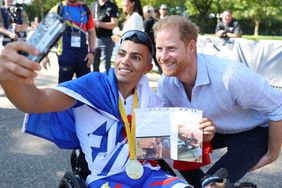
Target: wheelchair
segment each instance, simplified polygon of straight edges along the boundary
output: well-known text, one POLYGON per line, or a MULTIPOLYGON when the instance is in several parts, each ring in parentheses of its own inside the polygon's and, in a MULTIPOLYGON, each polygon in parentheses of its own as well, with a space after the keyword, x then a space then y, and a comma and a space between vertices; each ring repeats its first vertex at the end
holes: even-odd
POLYGON ((73 150, 70 157, 70 161, 72 172, 66 172, 63 177, 59 184, 58 188, 87 188, 87 186, 85 182, 86 178, 90 173, 89 169, 88 168, 87 163, 84 157, 84 153, 79 150, 73 150))
MULTIPOLYGON (((79 150, 73 150, 70 157, 70 160, 72 172, 66 172, 63 177, 59 184, 58 188, 87 188, 85 181, 90 172, 88 168, 87 162, 86 162, 84 153, 79 150)), ((206 177, 202 179, 202 187, 205 188, 257 188, 257 184, 250 182, 245 182, 233 184, 229 183, 227 178, 228 174, 229 173, 223 168, 218 170, 215 174, 207 176, 206 177)), ((174 176, 176 176, 176 175, 173 169, 163 160, 157 160, 161 168, 169 173, 174 176)))
MULTIPOLYGON (((58 188, 87 188, 85 181, 90 172, 88 168, 87 162, 86 162, 84 153, 79 150, 73 150, 70 157, 70 160, 72 172, 66 172, 63 177, 59 184, 58 188)), ((175 172, 172 169, 164 160, 158 160, 158 163, 161 167, 163 169, 169 173, 174 176, 176 176, 175 172)))
POLYGON ((85 182, 84 181, 79 175, 72 172, 66 172, 63 177, 64 178, 60 181, 59 186, 59 188, 85 188, 87 187, 85 182))
POLYGON ((226 169, 222 168, 212 175, 208 175, 202 179, 202 188, 257 188, 257 186, 255 183, 249 182, 234 183, 230 183, 227 178, 228 177, 228 173, 226 169))

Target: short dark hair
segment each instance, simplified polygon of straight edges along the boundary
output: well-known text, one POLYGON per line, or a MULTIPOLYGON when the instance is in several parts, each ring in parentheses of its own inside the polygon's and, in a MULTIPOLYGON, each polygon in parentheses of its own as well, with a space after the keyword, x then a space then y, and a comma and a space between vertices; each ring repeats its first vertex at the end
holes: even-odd
POLYGON ((139 13, 140 15, 140 17, 141 15, 143 19, 143 12, 141 4, 141 1, 139 0, 128 0, 132 3, 134 3, 133 11, 139 13))

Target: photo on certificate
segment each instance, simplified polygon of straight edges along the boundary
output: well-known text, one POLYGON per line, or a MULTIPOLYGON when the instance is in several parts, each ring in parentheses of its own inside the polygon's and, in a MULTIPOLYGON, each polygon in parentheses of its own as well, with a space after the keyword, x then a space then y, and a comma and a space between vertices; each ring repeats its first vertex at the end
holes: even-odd
POLYGON ((177 153, 177 157, 175 160, 185 161, 198 162, 202 162, 202 132, 198 129, 191 129, 185 125, 178 125, 178 136, 177 153))
POLYGON ((144 108, 144 109, 135 109, 136 125, 136 153, 137 159, 164 159, 168 158, 176 160, 195 162, 202 162, 202 151, 203 133, 198 127, 202 117, 202 111, 193 109, 183 108, 144 108))
POLYGON ((160 137, 153 137, 137 138, 136 141, 136 153, 137 159, 159 159, 170 158, 170 136, 162 136, 160 137))

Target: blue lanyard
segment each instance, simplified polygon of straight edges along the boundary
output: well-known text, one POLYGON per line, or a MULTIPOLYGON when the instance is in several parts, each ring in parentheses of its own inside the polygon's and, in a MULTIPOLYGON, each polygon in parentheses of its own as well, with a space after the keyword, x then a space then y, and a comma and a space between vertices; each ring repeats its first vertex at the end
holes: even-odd
MULTIPOLYGON (((86 14, 86 12, 83 13, 82 11, 82 7, 83 6, 79 5, 80 22, 79 31, 80 34, 82 26, 83 25, 84 17, 86 14)), ((66 12, 67 20, 68 18, 72 26, 73 21, 72 23, 72 19, 69 7, 67 4, 67 10, 66 12)), ((73 28, 71 25, 71 29, 73 33, 73 28)))

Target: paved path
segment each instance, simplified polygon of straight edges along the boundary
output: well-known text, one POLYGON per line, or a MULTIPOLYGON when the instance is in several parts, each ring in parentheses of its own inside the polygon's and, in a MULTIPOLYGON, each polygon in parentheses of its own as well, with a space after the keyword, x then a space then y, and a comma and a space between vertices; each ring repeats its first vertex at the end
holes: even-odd
MULTIPOLYGON (((24 114, 15 108, 5 97, 2 89, 0 87, 0 165, 1 169, 0 176, 0 188, 15 188, 19 187, 24 188, 56 188, 65 171, 70 171, 70 162, 69 164, 70 151, 58 149, 55 145, 51 143, 33 136, 21 133, 21 125, 23 120, 24 114)), ((273 188, 280 188, 282 185, 282 156, 279 160, 272 164, 245 177, 244 180, 251 180, 257 183, 258 187, 273 188)), ((58 71, 57 64, 53 62, 51 67, 48 71, 44 70, 40 72, 40 77, 36 80, 36 84, 40 87, 51 86, 56 84, 58 71)), ((158 74, 150 74, 150 85, 155 88, 158 78, 158 74)), ((215 160, 219 152, 215 152, 212 156, 215 160)), ((237 165, 240 165, 239 160, 237 165)))

